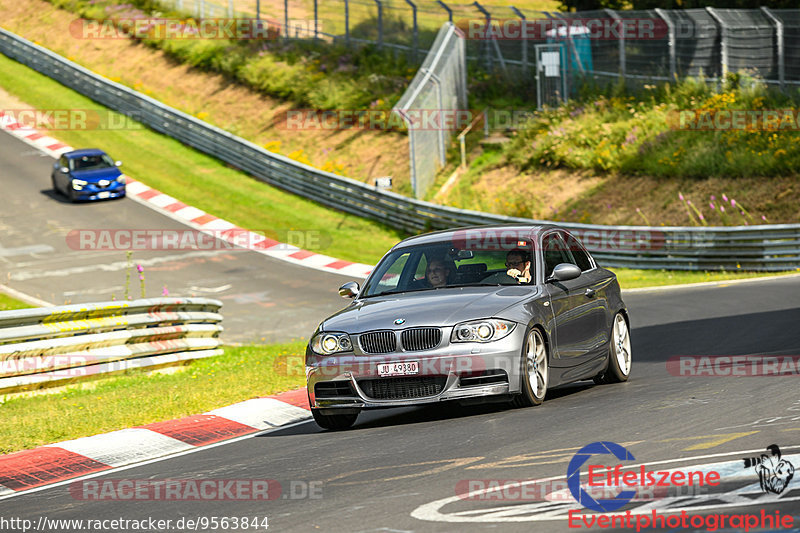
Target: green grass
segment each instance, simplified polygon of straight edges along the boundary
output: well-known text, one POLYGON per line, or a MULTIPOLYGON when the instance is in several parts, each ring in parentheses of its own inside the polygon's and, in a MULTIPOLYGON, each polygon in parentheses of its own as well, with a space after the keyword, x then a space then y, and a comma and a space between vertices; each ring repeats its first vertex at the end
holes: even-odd
POLYGON ((630 96, 620 89, 603 96, 586 88, 582 98, 550 111, 539 113, 506 148, 508 161, 523 170, 542 168, 564 168, 645 175, 654 177, 706 179, 712 177, 788 176, 800 172, 800 133, 789 128, 749 131, 741 129, 691 131, 686 129, 688 111, 772 110, 794 108, 800 96, 796 91, 784 94, 760 81, 741 74, 730 74, 719 88, 700 80, 691 78, 675 84, 652 85, 642 93, 630 96))
POLYGON ((729 280, 749 279, 768 276, 797 274, 797 271, 767 273, 751 272, 737 272, 719 271, 715 272, 697 271, 677 271, 610 268, 617 276, 620 286, 624 289, 641 288, 707 282, 713 282, 729 280))
MULTIPOLYGON (((320 232, 320 246, 312 251, 351 261, 373 263, 405 235, 374 222, 327 208, 258 181, 168 137, 144 128, 136 130, 63 130, 52 133, 56 138, 76 147, 99 147, 123 162, 125 173, 175 198, 247 229, 266 232, 270 236, 279 238, 291 230, 299 231, 312 230, 320 232)), ((32 107, 47 109, 105 109, 95 102, 4 56, 0 56, 0 86, 32 107)))
POLYGON ((249 399, 294 389, 303 385, 305 380, 302 355, 305 349, 305 340, 283 344, 256 346, 225 347, 224 355, 195 361, 173 373, 149 373, 137 371, 74 385, 45 394, 7 397, 0 405, 0 453, 7 453, 51 443, 200 413, 249 399))
POLYGON ((33 307, 33 306, 9 296, 1 292, 0 293, 0 311, 9 310, 29 308, 33 307))

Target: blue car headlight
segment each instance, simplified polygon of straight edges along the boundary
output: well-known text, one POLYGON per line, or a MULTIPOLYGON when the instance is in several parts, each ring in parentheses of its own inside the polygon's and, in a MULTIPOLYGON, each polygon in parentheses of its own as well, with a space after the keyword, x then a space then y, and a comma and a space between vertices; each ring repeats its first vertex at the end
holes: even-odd
POLYGON ((87 181, 78 179, 73 179, 71 184, 73 189, 78 191, 83 190, 84 186, 85 186, 89 183, 87 181))
POLYGON ((513 330, 517 323, 511 321, 496 319, 492 318, 472 321, 457 324, 453 329, 451 336, 451 342, 489 342, 499 340, 509 335, 513 330))
POLYGON ((331 355, 335 353, 348 352, 352 350, 352 343, 348 334, 339 332, 322 332, 313 336, 310 342, 311 349, 316 353, 322 355, 331 355))

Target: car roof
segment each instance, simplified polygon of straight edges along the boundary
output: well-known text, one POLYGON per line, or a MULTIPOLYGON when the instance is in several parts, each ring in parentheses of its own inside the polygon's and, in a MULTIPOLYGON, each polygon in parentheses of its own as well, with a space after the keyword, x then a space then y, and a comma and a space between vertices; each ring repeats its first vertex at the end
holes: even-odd
POLYGON ((103 150, 90 148, 91 149, 81 149, 68 152, 64 153, 63 155, 68 158, 71 159, 84 156, 94 156, 106 154, 103 150))
POLYGON ((551 229, 558 229, 566 231, 565 228, 552 224, 533 224, 529 225, 521 224, 500 224, 498 225, 489 225, 462 227, 428 233, 411 237, 404 240, 393 247, 393 249, 404 248, 408 246, 412 246, 430 244, 444 242, 451 242, 455 239, 463 238, 464 233, 471 230, 484 231, 482 232, 495 230, 515 232, 528 238, 532 238, 542 232, 551 229))

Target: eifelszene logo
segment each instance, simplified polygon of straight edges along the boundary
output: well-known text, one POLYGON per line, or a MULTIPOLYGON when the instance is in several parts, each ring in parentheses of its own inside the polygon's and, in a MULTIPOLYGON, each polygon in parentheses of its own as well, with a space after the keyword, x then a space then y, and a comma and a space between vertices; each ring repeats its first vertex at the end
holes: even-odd
POLYGON ((772 455, 763 454, 759 457, 750 457, 744 459, 744 468, 754 468, 759 477, 761 489, 766 493, 780 494, 784 492, 793 477, 795 471, 794 467, 789 461, 782 459, 780 450, 778 444, 772 444, 766 448, 772 455))

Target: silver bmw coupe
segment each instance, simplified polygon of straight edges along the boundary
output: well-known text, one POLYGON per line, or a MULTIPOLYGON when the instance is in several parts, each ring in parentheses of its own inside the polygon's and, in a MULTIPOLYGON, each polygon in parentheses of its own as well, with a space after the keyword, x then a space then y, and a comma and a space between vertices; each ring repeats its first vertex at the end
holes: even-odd
POLYGON ((475 227, 429 233, 404 240, 387 252, 361 287, 355 282, 345 283, 338 292, 353 302, 321 323, 310 340, 306 352, 307 389, 312 413, 318 425, 327 429, 343 429, 352 426, 361 410, 427 404, 450 400, 474 402, 501 400, 521 407, 541 404, 549 388, 583 379, 603 383, 627 381, 631 366, 631 346, 628 315, 615 274, 599 266, 574 235, 555 225, 475 227))

